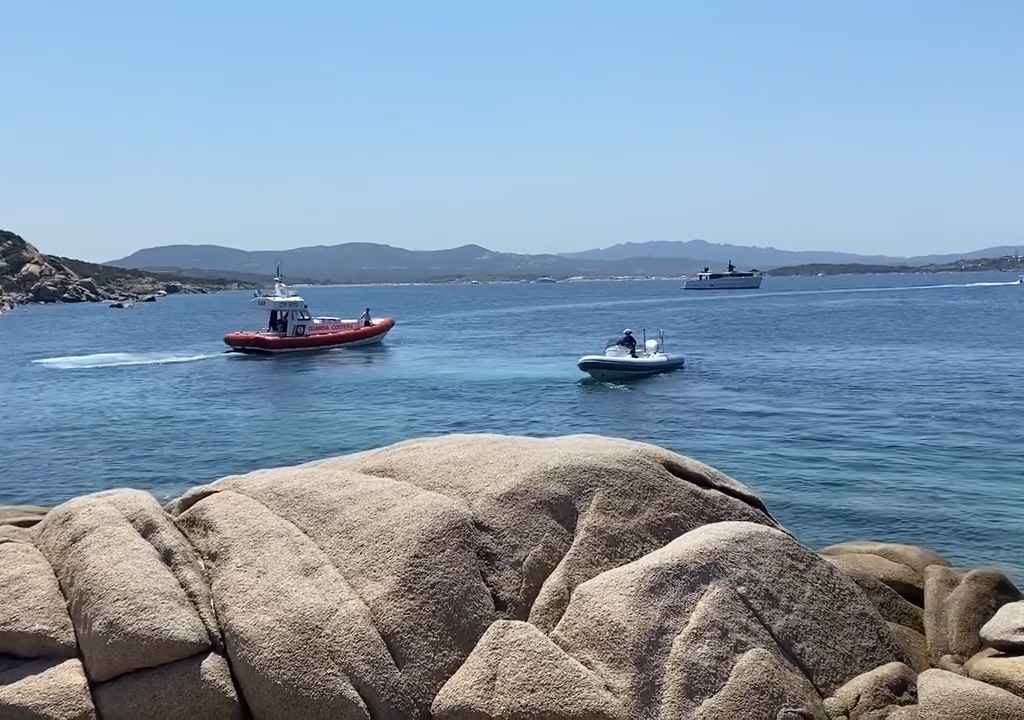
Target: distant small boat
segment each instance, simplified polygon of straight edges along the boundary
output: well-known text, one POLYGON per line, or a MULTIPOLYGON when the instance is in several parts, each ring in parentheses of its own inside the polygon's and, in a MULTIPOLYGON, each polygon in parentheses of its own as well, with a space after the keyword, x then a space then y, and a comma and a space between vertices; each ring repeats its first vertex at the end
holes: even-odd
POLYGON ((1019 276, 1018 280, 1018 284, 1020 285, 1024 285, 1024 274, 1023 274, 1019 276))
POLYGON ((761 272, 754 270, 747 272, 736 271, 735 266, 729 261, 727 273, 713 273, 706 267, 703 272, 699 273, 696 279, 687 279, 684 283, 683 289, 688 290, 719 289, 758 289, 761 285, 763 277, 761 272))
POLYGON ((646 340, 643 352, 633 358, 628 349, 617 345, 608 346, 603 355, 585 355, 577 361, 578 368, 598 380, 607 381, 615 381, 628 380, 672 371, 685 366, 685 358, 680 355, 670 355, 664 351, 664 336, 660 333, 658 339, 646 340))
POLYGON ((108 305, 112 309, 123 309, 130 308, 134 306, 134 301, 118 301, 108 305))
POLYGON ((535 279, 534 283, 557 283, 558 281, 557 279, 545 276, 541 277, 535 279))

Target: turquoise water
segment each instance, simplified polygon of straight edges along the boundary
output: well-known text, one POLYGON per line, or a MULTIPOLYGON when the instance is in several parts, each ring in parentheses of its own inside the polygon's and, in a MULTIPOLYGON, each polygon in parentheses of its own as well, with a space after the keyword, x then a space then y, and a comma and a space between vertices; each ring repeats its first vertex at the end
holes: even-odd
POLYGON ((0 459, 0 503, 53 503, 83 492, 125 485, 148 488, 163 498, 224 475, 354 451, 425 434, 486 431, 540 435, 592 432, 652 441, 713 464, 760 491, 777 517, 812 546, 858 536, 928 544, 965 563, 993 562, 1024 576, 1018 548, 1024 522, 1024 290, 1000 274, 768 279, 761 291, 685 293, 669 281, 378 287, 302 288, 315 312, 354 316, 365 306, 396 317, 399 324, 381 347, 264 358, 222 354, 221 336, 229 329, 255 327, 263 320, 244 293, 173 297, 120 312, 98 305, 25 307, 0 318, 0 459), (621 386, 582 380, 574 361, 626 327, 666 330, 669 349, 687 354, 686 370, 621 386))

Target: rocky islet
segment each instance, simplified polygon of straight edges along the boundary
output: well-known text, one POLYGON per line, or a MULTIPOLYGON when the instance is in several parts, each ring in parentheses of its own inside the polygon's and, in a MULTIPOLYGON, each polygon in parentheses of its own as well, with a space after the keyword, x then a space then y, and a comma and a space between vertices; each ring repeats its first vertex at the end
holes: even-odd
POLYGON ((0 509, 0 718, 429 718, 467 720, 527 718, 845 720, 1024 719, 1024 657, 1019 590, 997 569, 953 569, 941 556, 915 546, 859 541, 811 551, 777 523, 754 492, 711 467, 652 445, 592 436, 543 439, 471 435, 416 440, 360 454, 235 476, 193 489, 162 507, 145 491, 114 490, 76 498, 50 510, 28 506, 0 509))
POLYGON ((205 293, 212 289, 236 288, 250 285, 245 283, 209 281, 185 281, 135 271, 109 267, 43 254, 21 237, 9 231, 0 230, 0 313, 25 303, 76 303, 135 299, 158 292, 169 294, 188 293, 205 293), (84 276, 82 272, 90 272, 95 276, 84 276))

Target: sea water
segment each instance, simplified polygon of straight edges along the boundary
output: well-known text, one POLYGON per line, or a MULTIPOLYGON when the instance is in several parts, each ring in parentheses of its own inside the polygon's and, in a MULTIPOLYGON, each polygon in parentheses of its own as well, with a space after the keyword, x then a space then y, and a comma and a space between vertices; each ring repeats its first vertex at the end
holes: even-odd
POLYGON ((399 322, 382 346, 273 357, 226 355, 220 338, 228 330, 258 327, 265 319, 243 292, 204 296, 176 296, 118 311, 101 304, 23 307, 0 318, 0 503, 52 504, 89 491, 125 486, 147 488, 163 499, 222 476, 361 450, 417 436, 457 432, 533 434, 599 433, 657 443, 714 465, 760 492, 775 516, 811 546, 858 537, 926 544, 965 564, 995 563, 1024 576, 1024 560, 1015 553, 1024 527, 1024 289, 1005 273, 768 278, 757 291, 681 291, 680 281, 646 281, 300 288, 315 312, 355 317, 368 305, 375 315, 393 315, 399 322), (574 365, 580 355, 596 352, 626 327, 651 336, 663 328, 669 351, 686 355, 685 370, 620 385, 590 381, 574 365))

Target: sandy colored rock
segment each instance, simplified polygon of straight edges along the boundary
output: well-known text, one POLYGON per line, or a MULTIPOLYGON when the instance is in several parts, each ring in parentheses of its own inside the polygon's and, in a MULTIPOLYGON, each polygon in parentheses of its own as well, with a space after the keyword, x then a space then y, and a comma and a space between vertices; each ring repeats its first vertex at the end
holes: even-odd
POLYGON ((825 707, 831 718, 841 716, 851 720, 866 720, 881 716, 883 711, 897 707, 915 704, 917 695, 916 688, 916 674, 912 668, 902 663, 894 662, 879 667, 860 675, 846 683, 824 702, 825 707))
POLYGON ((959 663, 963 663, 981 648, 980 630, 1003 605, 1021 599, 1020 592, 1003 573, 992 569, 980 569, 963 572, 934 565, 927 568, 925 574, 925 625, 931 661, 936 666, 945 655, 956 656, 959 663))
POLYGON ((212 653, 181 660, 154 668, 137 671, 95 686, 93 692, 96 707, 102 720, 181 720, 241 720, 245 717, 226 660, 220 655, 212 653))
POLYGON ((922 577, 925 569, 931 565, 945 566, 949 563, 938 553, 918 546, 912 545, 871 541, 850 541, 829 546, 820 550, 824 555, 866 554, 875 555, 911 568, 922 577))
POLYGON ((395 660, 374 625, 369 610, 326 555, 295 525, 277 516, 260 503, 239 493, 225 490, 203 497, 179 517, 179 523, 203 556, 236 683, 256 719, 300 717, 309 720, 330 720, 413 717, 413 705, 405 692, 395 660))
MULTIPOLYGON (((727 583, 713 583, 699 599, 682 631, 673 639, 664 668, 659 718, 689 718, 698 713, 706 699, 716 696, 731 682, 733 689, 722 696, 721 701, 738 688, 747 671, 736 669, 744 657, 755 667, 766 667, 766 660, 759 655, 747 657, 747 653, 754 650, 771 654, 775 662, 767 665, 767 674, 777 679, 785 677, 791 688, 784 696, 791 700, 795 697, 820 700, 813 686, 787 658, 767 627, 748 608, 740 594, 727 583)), ((750 688, 751 694, 755 694, 757 688, 750 688)))
POLYGON ((541 630, 554 625, 577 582, 641 556, 691 528, 720 519, 746 519, 773 525, 760 500, 738 483, 698 463, 649 445, 590 437, 575 437, 544 440, 490 436, 458 436, 405 443, 373 452, 227 478, 190 492, 167 508, 182 518, 224 490, 251 498, 297 528, 321 550, 368 609, 374 626, 395 657, 401 684, 424 714, 439 690, 461 666, 487 628, 497 619, 529 619, 541 630))
POLYGON ((0 542, 0 655, 10 655, 25 658, 71 658, 77 655, 77 646, 66 604, 53 571, 45 558, 34 546, 18 542, 0 542))
POLYGON ((890 622, 888 626, 893 635, 897 640, 904 653, 909 659, 909 665, 915 672, 919 673, 931 667, 926 637, 921 633, 905 626, 890 622))
POLYGON ((558 621, 575 587, 600 573, 636 559, 692 529, 711 522, 741 520, 775 525, 761 500, 747 487, 707 465, 652 445, 587 435, 544 439, 482 435, 453 435, 439 438, 416 440, 340 459, 353 470, 405 482, 461 501, 471 508, 487 561, 482 569, 499 613, 512 619, 526 619, 547 633, 558 621))
POLYGON ((9 542, 19 542, 25 544, 34 545, 34 535, 30 527, 22 527, 11 525, 0 525, 0 543, 9 542))
POLYGON ((32 505, 13 505, 11 506, 0 506, 0 525, 12 525, 20 527, 30 527, 36 524, 46 513, 48 509, 44 507, 32 505))
POLYGON ((4 720, 96 720, 96 715, 88 685, 81 663, 76 658, 60 661, 37 660, 16 665, 0 671, 0 717, 4 720))
POLYGON ((434 701, 431 709, 432 717, 438 720, 517 720, 521 718, 543 718, 547 720, 625 720, 625 712, 592 672, 564 652, 534 626, 520 621, 497 621, 489 628, 462 667, 444 686, 434 701))
MULTIPOLYGON (((37 527, 37 545, 52 566, 67 602, 87 675, 94 682, 102 682, 135 670, 164 664, 209 650, 212 643, 196 607, 163 559, 173 557, 173 549, 150 542, 129 521, 118 506, 118 497, 139 501, 137 491, 118 491, 74 499, 53 509, 37 527)), ((154 516, 170 523, 150 497, 154 516)))
POLYGON ((1024 720, 1024 700, 1002 689, 943 670, 932 669, 918 675, 918 711, 920 720, 1024 720))
POLYGON ((920 720, 919 709, 917 705, 911 706, 899 707, 891 711, 888 715, 884 716, 884 720, 920 720))
MULTIPOLYGON (((302 533, 314 551, 320 552, 367 609, 370 624, 383 640, 397 667, 395 680, 425 713, 442 685, 457 671, 490 624, 498 617, 490 590, 481 579, 482 549, 478 544, 479 533, 465 504, 403 482, 355 474, 340 467, 291 469, 231 478, 217 485, 227 493, 248 498, 302 533)), ((219 499, 210 494, 193 508, 219 499)))
POLYGON ((702 703, 694 716, 694 720, 770 720, 827 720, 827 716, 819 698, 805 678, 794 672, 779 660, 776 654, 761 648, 756 648, 747 651, 740 657, 724 687, 702 703))
POLYGON ((999 687, 1018 696, 1024 697, 1024 656, 1007 655, 996 652, 983 655, 986 651, 982 651, 963 666, 966 674, 973 679, 999 687))
MULTIPOLYGON (((770 640, 763 649, 790 659, 823 698, 852 678, 887 662, 907 660, 882 618, 848 577, 777 529, 752 523, 725 522, 703 526, 634 562, 605 573, 579 586, 551 639, 602 678, 609 690, 625 704, 632 718, 662 706, 670 653, 685 654, 687 645, 673 647, 673 640, 685 630, 711 583, 730 588, 740 602, 722 605, 720 628, 749 626, 755 621, 763 625, 770 640)), ((699 706, 712 683, 703 683, 688 699, 699 706)), ((716 612, 713 605, 707 604, 707 613, 716 612)))
POLYGON ((200 561, 193 548, 171 519, 149 493, 129 490, 118 490, 97 495, 116 507, 134 528, 159 554, 160 558, 182 588, 203 624, 214 648, 222 650, 219 628, 213 609, 210 593, 200 561))
POLYGON ((1018 601, 1009 603, 1000 607, 993 617, 981 628, 980 635, 985 644, 1000 650, 1019 653, 1024 652, 1024 601, 1018 601))
POLYGON ((910 567, 887 559, 878 555, 843 553, 845 554, 823 555, 823 557, 851 577, 865 576, 878 581, 889 587, 905 599, 920 607, 924 604, 924 581, 922 576, 910 567))
POLYGON ((863 573, 847 574, 860 588, 876 608, 884 619, 890 622, 902 625, 920 633, 924 633, 923 609, 906 599, 890 587, 874 577, 863 573))

